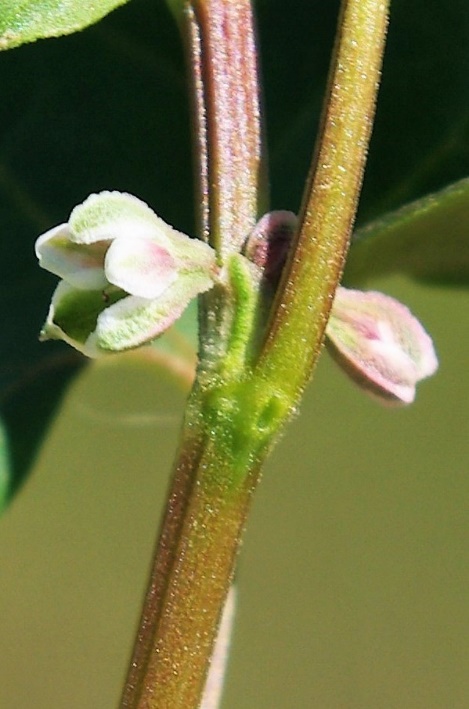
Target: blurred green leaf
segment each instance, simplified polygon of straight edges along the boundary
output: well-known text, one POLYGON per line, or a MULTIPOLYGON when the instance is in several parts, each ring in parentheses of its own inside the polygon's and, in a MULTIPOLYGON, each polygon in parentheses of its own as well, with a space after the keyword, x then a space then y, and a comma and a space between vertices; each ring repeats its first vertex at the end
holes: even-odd
POLYGON ((344 275, 345 282, 352 285, 362 283, 370 278, 400 272, 418 279, 442 284, 469 285, 469 178, 460 181, 441 191, 409 204, 374 221, 357 231, 354 236, 344 275))
POLYGON ((60 36, 78 31, 96 22, 120 5, 129 0, 13 0, 0 0, 0 50, 7 49, 42 38, 60 36))
POLYGON ((81 368, 84 360, 71 351, 65 353, 63 357, 59 356, 31 371, 25 381, 19 382, 4 395, 1 408, 0 461, 0 512, 21 486, 34 460, 36 452, 40 445, 47 429, 52 420, 69 382, 81 368))

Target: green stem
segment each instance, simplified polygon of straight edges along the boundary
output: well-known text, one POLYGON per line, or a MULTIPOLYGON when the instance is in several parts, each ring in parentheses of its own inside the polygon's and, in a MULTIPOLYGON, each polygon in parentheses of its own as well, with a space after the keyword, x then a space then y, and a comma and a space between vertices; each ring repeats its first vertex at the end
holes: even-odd
MULTIPOLYGON (((213 368, 223 366, 222 350, 229 347, 230 337, 232 294, 219 287, 204 299, 201 321, 201 364, 198 381, 189 400, 184 435, 157 547, 132 659, 121 705, 123 709, 196 709, 200 700, 224 601, 229 589, 246 514, 259 473, 260 463, 252 463, 247 475, 239 475, 235 436, 230 436, 229 409, 221 413, 217 387, 224 391, 221 380, 212 376, 213 368)), ((264 194, 257 61, 253 18, 250 0, 170 0, 187 40, 190 73, 192 78, 201 235, 215 247, 221 263, 231 253, 239 251, 248 233, 256 221, 264 194)))
POLYGON ((343 0, 334 55, 318 141, 303 200, 298 233, 272 311, 270 326, 257 367, 258 375, 274 385, 291 403, 292 407, 296 406, 318 358, 335 291, 341 276, 357 206, 373 119, 386 33, 389 2, 384 0, 343 0))
POLYGON ((255 473, 238 486, 231 485, 231 461, 218 449, 217 441, 203 435, 195 436, 190 425, 186 433, 156 554, 128 681, 121 705, 122 709, 195 709, 200 701, 222 607, 233 575, 235 560, 254 486, 255 473))

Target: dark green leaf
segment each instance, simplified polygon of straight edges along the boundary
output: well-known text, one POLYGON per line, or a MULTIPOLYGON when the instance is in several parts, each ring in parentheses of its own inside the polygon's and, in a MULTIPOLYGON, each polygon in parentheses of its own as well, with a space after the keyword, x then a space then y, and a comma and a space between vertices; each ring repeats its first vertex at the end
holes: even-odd
POLYGON ((392 0, 388 42, 384 59, 383 73, 361 204, 361 221, 372 219, 413 200, 437 191, 469 174, 469 52, 468 47, 469 25, 469 3, 465 0, 452 0, 451 4, 440 0, 415 0, 410 4, 405 0, 392 0))
POLYGON ((344 276, 346 282, 352 284, 362 283, 370 278, 398 272, 423 280, 449 284, 469 284, 469 179, 464 179, 439 192, 412 203, 369 224, 355 233, 344 276))
MULTIPOLYGON (((392 0, 388 42, 384 59, 383 74, 359 215, 362 223, 469 175, 469 3, 465 0, 453 0, 449 3, 438 0, 392 0)), ((259 22, 269 139, 272 189, 272 208, 298 210, 305 177, 319 120, 319 115, 339 2, 335 0, 292 0, 287 10, 280 0, 259 1, 259 22)))
POLYGON ((0 0, 0 50, 7 49, 42 38, 59 36, 73 33, 91 25, 128 0, 18 0, 0 0))

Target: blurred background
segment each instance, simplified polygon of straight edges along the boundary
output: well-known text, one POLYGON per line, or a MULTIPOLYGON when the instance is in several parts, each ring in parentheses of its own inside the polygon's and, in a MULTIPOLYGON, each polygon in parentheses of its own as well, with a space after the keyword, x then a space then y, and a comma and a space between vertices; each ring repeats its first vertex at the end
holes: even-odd
MULTIPOLYGON (((469 482, 469 429, 467 413, 467 341, 461 330, 469 305, 467 296, 411 288, 406 282, 385 284, 412 306, 435 337, 441 363, 439 375, 420 386, 416 403, 407 409, 384 409, 357 390, 324 354, 299 416, 290 426, 268 464, 254 504, 238 569, 239 604, 224 709, 294 709, 301 707, 376 709, 466 709, 469 695, 468 516, 469 482)), ((182 392, 151 370, 124 361, 91 367, 74 383, 28 483, 0 523, 0 676, 0 705, 17 709, 103 709, 116 706, 137 619, 176 442, 183 401, 182 392)))
MULTIPOLYGON (((370 284, 408 304, 433 336, 441 364, 437 376, 421 384, 413 407, 387 410, 364 396, 324 354, 301 408, 268 463, 254 504, 238 568, 239 604, 223 709, 466 709, 469 705, 469 558, 468 292, 455 288, 430 288, 396 276, 370 284)), ((173 380, 129 356, 85 368, 70 386, 25 486, 0 521, 0 706, 15 709, 109 709, 118 704, 181 422, 185 393, 173 380)), ((3 310, 2 375, 14 373, 18 364, 53 353, 59 344, 35 346, 36 335, 45 314, 55 280, 35 267, 32 246, 40 231, 66 219, 72 207, 94 190, 119 189, 136 193, 179 229, 193 233, 189 131, 179 39, 163 3, 136 0, 95 27, 75 36, 20 48, 0 56, 5 95, 0 104, 0 212, 2 216, 3 310)), ((467 92, 469 8, 466 2, 418 1, 412 5, 395 0, 382 92, 360 220, 469 175, 467 92)), ((258 2, 272 173, 273 207, 297 209, 313 140, 338 3, 270 2, 258 2)), ((32 422, 41 402, 32 396, 27 409, 32 422)))

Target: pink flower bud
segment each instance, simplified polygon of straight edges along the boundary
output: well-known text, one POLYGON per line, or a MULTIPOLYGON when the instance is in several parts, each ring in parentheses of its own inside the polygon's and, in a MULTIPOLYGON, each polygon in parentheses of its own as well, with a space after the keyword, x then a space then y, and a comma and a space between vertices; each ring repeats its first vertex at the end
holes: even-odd
POLYGON ((414 400, 416 384, 436 371, 438 364, 432 341, 420 323, 407 308, 396 300, 378 292, 365 292, 338 287, 326 332, 329 349, 335 358, 343 368, 360 387, 388 403, 410 403, 414 400))

